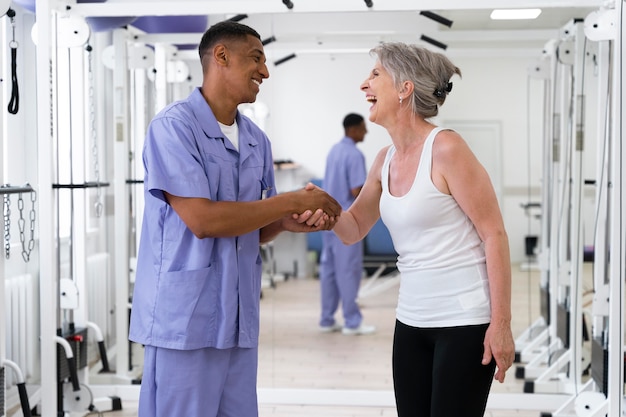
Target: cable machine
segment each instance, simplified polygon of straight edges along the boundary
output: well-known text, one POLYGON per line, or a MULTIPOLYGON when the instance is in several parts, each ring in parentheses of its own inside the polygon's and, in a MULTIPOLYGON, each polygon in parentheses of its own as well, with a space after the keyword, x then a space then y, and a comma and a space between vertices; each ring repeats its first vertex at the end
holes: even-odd
POLYGON ((515 339, 516 352, 515 362, 529 365, 516 367, 516 378, 536 378, 540 373, 532 374, 532 369, 540 369, 539 365, 546 363, 548 353, 557 350, 559 346, 554 323, 551 319, 556 314, 552 309, 551 294, 556 294, 556 280, 550 269, 550 251, 553 245, 553 238, 550 221, 563 202, 559 199, 553 199, 554 190, 559 188, 562 181, 560 173, 559 152, 559 135, 554 126, 558 123, 558 118, 555 112, 555 95, 556 52, 557 44, 555 40, 551 40, 545 45, 541 59, 529 67, 529 77, 541 80, 543 84, 543 150, 542 171, 543 177, 540 208, 541 206, 541 237, 539 241, 539 251, 538 262, 540 273, 540 317, 515 339))
POLYGON ((87 237, 90 190, 95 190, 96 196, 93 210, 98 218, 103 214, 102 190, 109 184, 100 181, 98 142, 95 126, 93 79, 89 41, 90 30, 84 19, 68 14, 64 8, 59 13, 48 2, 37 9, 37 26, 34 37, 37 46, 38 84, 37 94, 39 126, 45 125, 50 128, 38 130, 38 149, 39 183, 43 185, 41 204, 52 209, 47 210, 40 229, 40 264, 47 267, 40 270, 41 369, 41 414, 53 416, 53 407, 57 415, 83 415, 95 410, 104 411, 121 408, 119 401, 112 397, 108 404, 94 397, 88 385, 87 338, 89 329, 97 341, 103 371, 109 371, 104 338, 97 324, 88 320, 87 309, 87 237), (95 181, 87 181, 88 173, 86 161, 90 160, 93 166, 95 181))
POLYGON ((574 393, 579 386, 582 373, 590 359, 588 354, 583 354, 582 271, 583 254, 582 201, 584 179, 582 175, 584 142, 584 94, 583 89, 586 48, 582 19, 575 19, 561 30, 561 39, 556 43, 549 43, 544 52, 547 58, 539 65, 537 73, 545 80, 544 111, 546 124, 544 130, 544 188, 542 192, 544 214, 542 218, 541 289, 542 318, 534 325, 538 336, 531 337, 532 327, 518 339, 519 344, 518 359, 530 361, 525 365, 516 369, 516 376, 526 379, 524 392, 574 393))
MULTIPOLYGON (((0 17, 2 25, 0 36, 2 53, 0 57, 0 72, 12 81, 2 95, 7 99, 2 101, 2 131, 0 131, 0 166, 5 168, 0 171, 0 196, 2 200, 3 225, 2 234, 2 254, 0 258, 0 342, 0 413, 4 414, 7 409, 14 406, 16 396, 23 416, 30 417, 31 413, 29 393, 25 380, 32 370, 29 364, 34 357, 35 346, 22 346, 27 337, 15 337, 18 325, 23 336, 33 324, 27 322, 25 317, 16 317, 12 314, 22 308, 33 307, 34 299, 28 298, 26 285, 10 285, 7 278, 14 282, 18 279, 6 276, 8 271, 28 271, 35 247, 35 237, 37 214, 37 193, 27 181, 24 185, 11 185, 9 181, 9 169, 12 164, 4 157, 11 155, 15 149, 5 145, 9 138, 9 124, 20 122, 14 117, 19 111, 19 86, 17 74, 18 54, 22 32, 16 29, 18 22, 17 12, 9 8, 10 1, 0 0, 0 17), (8 68, 4 67, 4 56, 9 56, 8 68), (20 252, 13 252, 13 246, 22 247, 20 252), (24 265, 18 267, 16 263, 20 262, 20 255, 24 265), (15 245, 15 240, 19 240, 19 245, 15 245), (4 326, 10 321, 10 326, 4 326)), ((28 171, 16 172, 11 177, 28 177, 28 171)), ((31 393, 36 397, 35 389, 30 389, 31 393)))
POLYGON ((590 40, 598 41, 597 63, 598 67, 598 121, 598 187, 596 193, 596 230, 595 237, 593 321, 591 378, 579 393, 555 412, 554 416, 570 416, 573 411, 578 417, 624 416, 624 287, 624 242, 626 238, 624 219, 624 176, 623 165, 626 155, 626 149, 622 144, 625 124, 622 116, 624 95, 623 86, 623 47, 626 37, 623 31, 624 2, 616 2, 615 7, 600 10, 589 15, 585 21, 585 33, 590 40))
MULTIPOLYGON (((95 122, 93 80, 91 57, 91 48, 88 44, 90 29, 84 20, 68 15, 58 15, 60 21, 67 20, 59 34, 67 30, 73 40, 69 43, 64 42, 56 50, 58 64, 61 59, 67 59, 68 77, 64 80, 57 76, 58 91, 67 92, 59 95, 58 106, 57 119, 61 113, 69 116, 63 123, 57 122, 59 133, 56 144, 56 182, 51 185, 56 190, 57 216, 57 257, 60 297, 59 305, 64 317, 57 324, 57 335, 59 343, 69 360, 68 349, 61 340, 65 339, 70 345, 72 354, 76 357, 74 365, 76 371, 70 367, 69 374, 71 389, 64 382, 64 367, 58 368, 59 380, 59 412, 68 410, 75 413, 86 413, 94 409, 94 398, 88 384, 87 344, 88 328, 96 336, 104 371, 108 371, 108 360, 102 334, 98 326, 87 318, 87 229, 89 190, 96 189, 94 209, 96 217, 100 217, 103 211, 102 188, 109 185, 100 181, 97 137, 93 126, 95 122), (95 181, 88 182, 86 164, 88 151, 91 150, 95 181), (80 113, 74 103, 78 103, 78 107, 90 113, 76 120, 71 115, 80 113), (67 224, 67 241, 63 227, 64 219, 67 224), (62 256, 63 248, 68 252, 67 260, 62 256), (70 161, 67 166, 61 165, 60 160, 70 161), (80 377, 77 370, 82 370, 80 377), (72 88, 76 84, 80 88, 72 88)), ((117 405, 110 404, 105 410, 118 409, 117 405)), ((101 405, 97 408, 102 411, 101 405)))
POLYGON ((575 21, 564 28, 567 35, 555 49, 549 65, 544 61, 535 67, 536 76, 544 80, 546 97, 544 104, 546 114, 555 109, 555 117, 546 117, 544 131, 552 143, 544 143, 544 177, 543 204, 546 227, 542 227, 542 253, 548 254, 547 261, 542 256, 542 318, 532 325, 540 336, 533 340, 531 328, 522 335, 518 359, 528 359, 528 364, 515 374, 536 378, 525 383, 525 392, 550 392, 573 394, 555 413, 541 415, 592 417, 623 415, 624 348, 623 321, 624 295, 624 234, 623 212, 624 208, 623 163, 626 151, 622 146, 623 117, 622 53, 624 35, 622 29, 623 1, 614 8, 602 9, 589 15, 584 21, 575 21), (586 182, 582 176, 584 140, 585 93, 583 88, 585 64, 587 58, 592 59, 597 88, 597 138, 594 227, 592 329, 591 337, 585 335, 586 325, 583 314, 582 257, 585 248, 582 239, 582 188, 586 182), (588 369, 590 377, 584 384, 580 376, 588 369), (563 344, 553 350, 552 338, 563 344), (583 349, 583 342, 590 338, 590 349, 583 349), (550 86, 560 76, 560 85, 550 86), (557 96, 564 100, 557 105, 557 96), (561 354, 553 360, 550 355, 561 354), (571 66, 570 73, 563 65, 571 66))

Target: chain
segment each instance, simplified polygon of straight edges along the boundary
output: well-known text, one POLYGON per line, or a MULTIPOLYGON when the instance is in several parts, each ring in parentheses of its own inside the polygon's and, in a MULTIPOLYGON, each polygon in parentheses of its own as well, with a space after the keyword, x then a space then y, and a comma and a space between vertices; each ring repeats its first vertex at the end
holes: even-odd
POLYGON ((34 247, 34 237, 36 213, 35 211, 36 193, 34 190, 30 192, 31 204, 31 209, 29 213, 30 221, 29 228, 30 234, 28 244, 26 246, 25 231, 25 220, 23 215, 24 207, 24 203, 21 192, 19 195, 18 200, 19 219, 18 225, 20 236, 20 240, 22 247, 22 256, 25 262, 29 261, 31 253, 34 247))
POLYGON ((87 45, 86 50, 88 54, 88 76, 89 108, 90 130, 92 145, 91 151, 92 155, 94 173, 96 184, 96 201, 94 205, 96 214, 97 217, 101 217, 103 211, 102 192, 102 188, 100 184, 99 152, 98 147, 98 141, 95 122, 95 91, 92 66, 92 47, 87 45))
POLYGON ((3 201, 4 232, 4 237, 5 255, 6 259, 10 259, 10 240, 11 238, 10 233, 10 222, 11 224, 10 215, 11 215, 10 208, 10 198, 9 194, 4 194, 3 201))

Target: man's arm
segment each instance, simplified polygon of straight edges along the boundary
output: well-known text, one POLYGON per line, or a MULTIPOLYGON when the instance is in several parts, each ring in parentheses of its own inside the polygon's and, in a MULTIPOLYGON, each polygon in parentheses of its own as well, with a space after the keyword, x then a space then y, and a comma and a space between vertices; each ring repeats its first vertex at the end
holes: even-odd
MULTIPOLYGON (((195 236, 199 238, 211 237, 212 238, 238 236, 264 227, 295 213, 316 213, 318 209, 332 217, 337 217, 341 212, 341 206, 329 195, 319 188, 311 189, 304 189, 280 194, 266 199, 246 202, 214 201, 204 198, 192 198, 180 197, 164 192, 166 198, 168 202, 195 236)), ((312 216, 305 216, 304 222, 310 220, 312 216)))

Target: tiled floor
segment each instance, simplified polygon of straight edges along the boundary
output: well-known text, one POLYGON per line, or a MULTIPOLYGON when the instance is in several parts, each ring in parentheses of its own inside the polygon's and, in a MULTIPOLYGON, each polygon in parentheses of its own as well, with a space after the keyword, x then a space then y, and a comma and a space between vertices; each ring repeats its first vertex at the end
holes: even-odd
MULTIPOLYGON (((322 334, 318 331, 317 325, 319 310, 319 282, 314 279, 290 279, 283 282, 277 282, 275 288, 264 288, 261 304, 261 328, 259 368, 259 382, 260 417, 353 417, 397 417, 391 396, 376 405, 358 406, 328 401, 335 392, 364 392, 365 403, 372 399, 367 393, 391 393, 392 388, 390 358, 397 288, 397 284, 376 295, 363 299, 361 303, 365 322, 376 326, 378 330, 375 334, 364 336, 345 336, 340 333, 322 334), (297 404, 297 399, 289 397, 290 393, 316 394, 316 398, 307 405, 297 404), (282 399, 273 403, 268 393, 275 395, 282 389, 287 389, 282 399)), ((516 266, 513 281, 513 332, 516 337, 538 317, 539 309, 537 300, 538 272, 522 272, 516 266)), ((515 379, 513 367, 507 375, 505 383, 494 382, 492 392, 505 393, 523 393, 523 382, 515 379)), ((486 417, 539 417, 541 410, 487 409, 486 417)), ((126 410, 106 415, 121 417, 136 416, 136 404, 126 402, 123 406, 126 410)))

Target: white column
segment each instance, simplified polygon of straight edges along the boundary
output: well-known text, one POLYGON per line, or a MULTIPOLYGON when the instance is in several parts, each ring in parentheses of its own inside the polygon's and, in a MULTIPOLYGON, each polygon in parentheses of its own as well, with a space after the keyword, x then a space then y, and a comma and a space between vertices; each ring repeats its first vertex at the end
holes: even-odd
POLYGON ((114 167, 113 192, 115 197, 114 202, 115 247, 114 256, 115 293, 116 343, 117 354, 116 358, 116 373, 119 378, 128 375, 129 361, 128 341, 129 271, 129 253, 128 188, 126 181, 128 177, 129 157, 129 148, 128 144, 129 136, 129 113, 128 62, 126 33, 124 29, 115 29, 113 36, 113 43, 115 50, 115 65, 113 77, 114 93, 113 109, 114 137, 115 142, 113 150, 114 160, 114 167))
POLYGON ((581 385, 582 365, 582 309, 583 251, 584 251, 581 214, 582 208, 582 191, 584 182, 583 173, 584 131, 584 114, 585 98, 583 90, 585 59, 585 37, 582 23, 574 24, 575 30, 574 44, 575 48, 573 103, 571 121, 571 170, 572 174, 571 217, 570 233, 571 239, 571 267, 570 310, 570 348, 572 352, 572 361, 570 365, 570 379, 577 387, 581 385))
MULTIPOLYGON (((0 77, 4 80, 8 79, 4 61, 4 57, 7 56, 7 49, 6 42, 7 24, 8 18, 0 19, 0 77)), ((3 301, 0 306, 0 368, 3 368, 3 363, 6 358, 6 333, 5 304, 3 301)), ((0 240, 2 243, 0 250, 0 300, 5 300, 5 265, 4 261, 5 257, 4 246, 4 229, 2 229, 0 240)), ((7 112, 2 111, 0 127, 0 166, 5 167, 7 166, 4 156, 4 145, 7 138, 6 130, 7 118, 7 112)), ((8 83, 3 82, 0 93, 2 109, 6 105, 7 101, 6 86, 8 83)), ((6 183, 5 168, 0 169, 0 185, 6 183)), ((6 415, 6 403, 3 409, 0 409, 0 414, 6 415)), ((0 204, 3 204, 3 199, 4 195, 0 194, 0 204)), ((0 384, 5 387, 5 379, 1 379, 0 384)), ((0 9, 0 13, 4 12, 0 9)), ((4 226, 4 219, 2 223, 4 226)))
POLYGON ((41 413, 45 416, 54 416, 57 412, 57 347, 56 336, 58 308, 57 258, 55 252, 55 237, 54 226, 56 222, 54 215, 55 211, 49 208, 56 207, 52 186, 54 175, 53 157, 54 153, 52 145, 55 140, 56 131, 54 99, 56 93, 53 81, 56 68, 52 51, 56 48, 54 44, 55 24, 56 17, 53 12, 53 8, 56 4, 55 0, 38 0, 36 13, 37 29, 37 105, 38 171, 39 235, 40 275, 40 317, 41 335, 40 339, 41 357, 41 413))
POLYGON ((626 34, 623 23, 624 15, 624 1, 617 1, 615 6, 617 14, 616 25, 617 35, 615 40, 613 73, 614 81, 613 85, 611 147, 611 177, 613 182, 610 215, 612 227, 610 237, 609 291, 610 295, 609 318, 608 398, 609 402, 608 416, 622 416, 624 391, 624 306, 624 278, 626 264, 625 255, 626 234, 625 213, 626 207, 624 162, 626 158, 626 147, 623 142, 626 125, 626 120, 623 116, 623 104, 626 97, 624 89, 624 58, 623 49, 626 42, 626 34))

